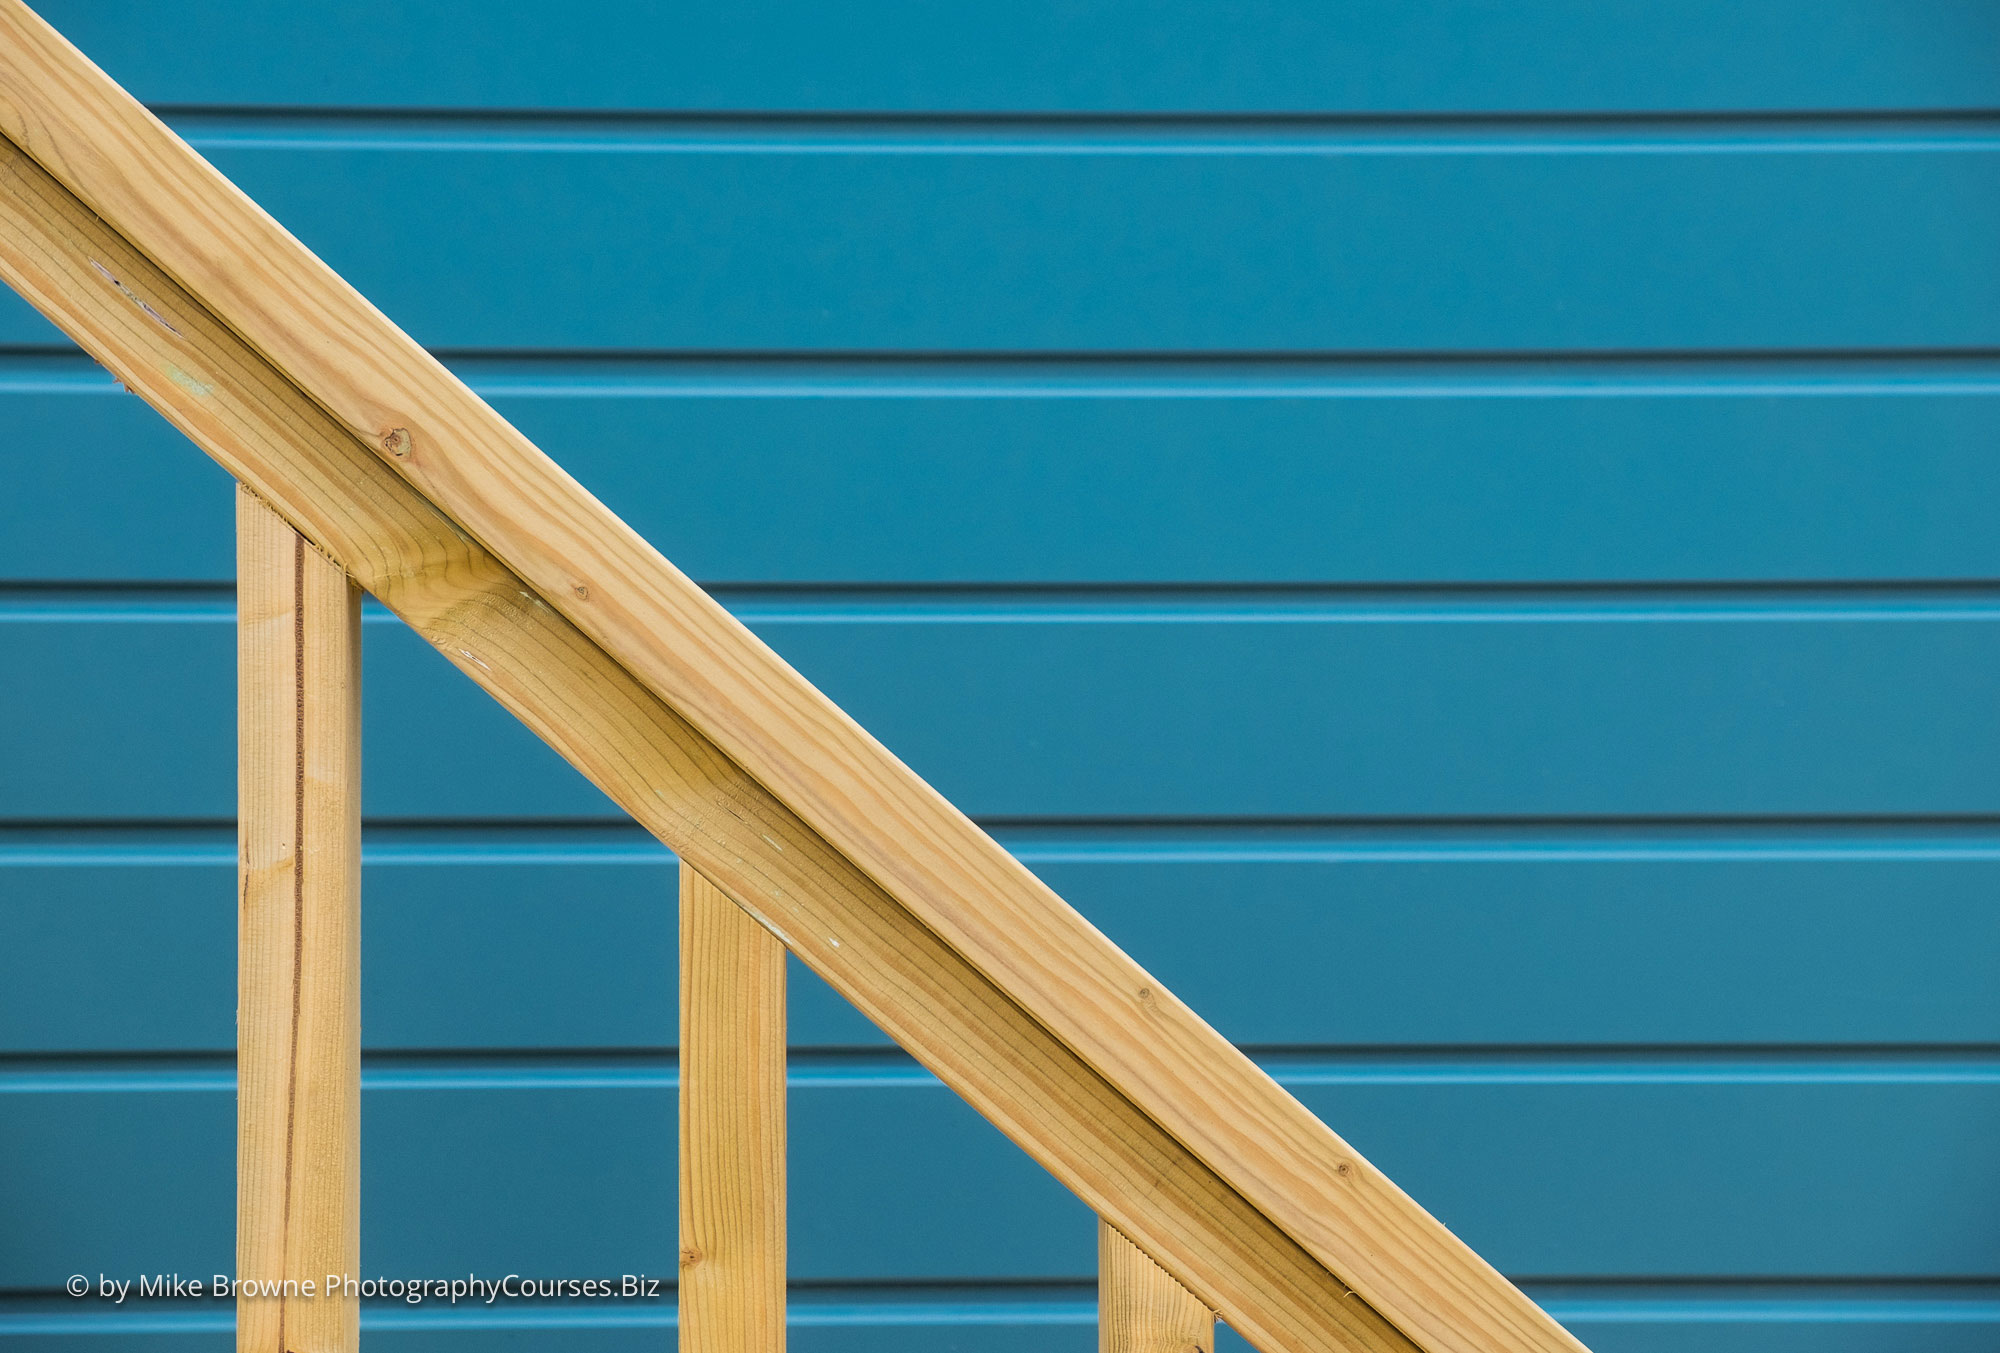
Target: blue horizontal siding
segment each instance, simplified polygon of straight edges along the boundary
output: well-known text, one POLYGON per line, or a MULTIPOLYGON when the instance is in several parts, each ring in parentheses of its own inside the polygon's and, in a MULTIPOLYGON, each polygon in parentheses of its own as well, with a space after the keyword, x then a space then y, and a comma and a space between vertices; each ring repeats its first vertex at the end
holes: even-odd
MULTIPOLYGON (((1994 580, 2000 567, 2000 365, 1923 360, 1907 362, 1281 364, 509 362, 454 360, 462 375, 685 571, 706 582, 780 584, 1366 584, 1994 580)), ((0 581, 228 581, 234 569, 227 477, 147 408, 79 359, 0 360, 0 420, 25 446, 70 450, 19 457, 13 493, 0 500, 0 581)))
POLYGON ((1789 0, 1683 0, 1662 6, 1553 0, 1498 6, 1471 1, 1230 4, 1128 0, 939 7, 912 0, 872 0, 829 8, 786 0, 719 6, 600 0, 584 16, 562 0, 527 0, 492 9, 471 25, 448 6, 367 2, 305 7, 213 0, 162 26, 140 0, 43 0, 41 12, 149 102, 359 108, 960 112, 1456 112, 1951 109, 2000 106, 2000 80, 1982 55, 2000 44, 1992 9, 1966 0, 1849 0, 1812 6, 1789 0))
MULTIPOLYGON (((47 0, 44 11, 625 516, 1213 1021, 1602 1353, 1984 1353, 2000 1334, 1994 1138, 2000 1018, 1998 629, 2000 209, 2000 12, 1963 0, 1266 4, 797 5, 513 4, 468 25, 442 5, 200 5, 164 28, 129 0, 47 0)), ((227 481, 11 299, 0 299, 0 621, 0 1348, 226 1347, 226 1311, 78 1306, 53 1295, 68 1272, 226 1268, 230 1251, 233 709, 227 481)), ((670 857, 396 624, 368 625, 365 1266, 391 1272, 672 1270, 676 946, 670 857)), ((1090 1348, 1091 1222, 1082 1207, 796 966, 792 985, 794 1346, 806 1353, 1090 1348)), ((369 1309, 370 1347, 619 1351, 671 1340, 670 1308, 369 1309)))
MULTIPOLYGON (((1278 1079, 1504 1271, 1530 1279, 1912 1279, 2000 1277, 2000 1243, 1990 1222, 2000 1188, 1991 1142, 2000 1125, 2000 1074, 1990 1061, 1934 1058, 1729 1060, 1707 1057, 1575 1061, 1557 1057, 1279 1062, 1278 1079)), ((675 1088, 670 1070, 575 1064, 486 1067, 416 1062, 364 1074, 362 1251, 371 1270, 402 1274, 674 1272, 675 1088)), ((1091 1213, 942 1086, 915 1072, 842 1064, 792 1069, 790 1267, 796 1281, 1089 1279, 1095 1264, 1091 1213)), ((9 1164, 9 1230, 0 1236, 0 1287, 54 1291, 70 1273, 217 1272, 231 1256, 234 1087, 227 1071, 26 1069, 0 1075, 0 1145, 9 1164)))
MULTIPOLYGON (((2000 838, 1991 832, 1542 830, 1485 831, 1004 833, 1014 853, 1230 1038, 1254 1046, 2000 1045, 2000 838), (1364 955, 1330 980, 1328 954, 1364 955)), ((375 833, 364 875, 363 1033, 369 1049, 664 1049, 677 1041, 674 875, 666 852, 624 835, 375 833)), ((112 832, 0 847, 0 1053, 225 1052, 234 1044, 234 848, 221 830, 156 838, 112 832)), ((883 1036, 813 976, 793 967, 790 1040, 797 1050, 882 1046, 883 1036)))
MULTIPOLYGON (((1692 1293, 1680 1287, 1607 1296, 1530 1286, 1530 1292, 1599 1353, 1882 1353, 1886 1349, 1921 1349, 1928 1353, 1987 1353, 2000 1329, 2000 1304, 1981 1288, 1878 1292, 1830 1286, 1759 1292, 1748 1298, 1730 1289, 1692 1293)), ((1003 1288, 971 1298, 902 1302, 813 1300, 814 1293, 793 1293, 787 1346, 805 1353, 1086 1353, 1097 1346, 1093 1301, 1017 1298, 1003 1288)), ((366 1305, 360 1323, 371 1346, 411 1353, 446 1353, 529 1348, 561 1353, 654 1353, 674 1324, 671 1309, 607 1314, 574 1310, 489 1313, 366 1305)), ((0 1345, 15 1353, 94 1353, 142 1346, 184 1353, 226 1353, 233 1345, 229 1312, 203 1309, 88 1312, 33 1300, 0 1304, 0 1345)), ((1219 1353, 1243 1353, 1249 1346, 1224 1326, 1216 1332, 1219 1353)))
POLYGON ((1531 1294, 1597 1353, 1883 1353, 1893 1350, 1957 1353, 1991 1348, 1996 1336, 1995 1321, 2000 1312, 1984 1288, 1968 1285, 1927 1290, 1907 1286, 1871 1289, 1864 1285, 1818 1284, 1790 1289, 1775 1284, 1707 1290, 1672 1287, 1662 1290, 1599 1288, 1530 1287, 1531 1294))
MULTIPOLYGON (((1086 1351, 1096 1346, 1096 1308, 1091 1295, 1058 1289, 1054 1296, 1032 1291, 1024 1295, 1003 1288, 966 1295, 957 1292, 902 1294, 867 1291, 842 1300, 842 1293, 795 1293, 788 1316, 787 1347, 809 1353, 1025 1353, 1029 1348, 1086 1351)), ((360 1324, 370 1347, 422 1353, 450 1353, 523 1348, 580 1353, 656 1352, 670 1343, 676 1319, 670 1301, 599 1303, 596 1308, 529 1303, 496 1309, 364 1303, 360 1324)), ((232 1347, 233 1314, 199 1302, 133 1312, 53 1307, 46 1301, 0 1301, 0 1346, 17 1353, 46 1348, 68 1353, 131 1348, 136 1340, 175 1350, 223 1353, 232 1347)), ((1248 1346, 1224 1333, 1224 1348, 1239 1353, 1248 1346)))
MULTIPOLYGON (((2000 216, 2000 138, 1990 123, 1911 130, 1780 128, 1497 133, 1225 132, 1214 138, 1150 129, 1082 136, 1050 131, 731 129, 587 135, 571 130, 485 132, 453 123, 434 129, 190 129, 200 149, 423 344, 467 350, 1119 353, 1879 350, 2000 348, 2000 255, 1983 223, 2000 216)), ((0 343, 49 343, 54 332, 15 298, 0 308, 0 343)))
MULTIPOLYGON (((1213 818, 1993 816, 2000 807, 2000 610, 1983 597, 1919 596, 1879 598, 1498 598, 1285 601, 980 599, 742 604, 753 628, 967 812, 989 818, 1213 818)), ((0 703, 36 714, 0 725, 0 819, 37 820, 228 818, 233 815, 233 614, 227 603, 168 603, 46 603, 0 609, 0 703)), ((609 803, 397 621, 366 624, 364 810, 379 819, 604 818, 609 803)))

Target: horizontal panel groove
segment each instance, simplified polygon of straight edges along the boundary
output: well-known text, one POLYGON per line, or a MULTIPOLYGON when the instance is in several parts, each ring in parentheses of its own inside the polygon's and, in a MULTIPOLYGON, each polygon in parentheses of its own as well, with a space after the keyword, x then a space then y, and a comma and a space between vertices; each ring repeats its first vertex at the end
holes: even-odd
MULTIPOLYGON (((1138 858, 1157 862, 1453 858, 1772 859, 1988 859, 1988 838, 2000 833, 2000 813, 1652 814, 1552 815, 1246 814, 974 815, 972 819, 1029 864, 1138 858), (1758 844, 1743 839, 1798 832, 1807 838, 1758 844), (1410 840, 1368 842, 1385 834, 1408 835, 1410 840), (1603 837, 1642 834, 1645 840, 1606 841, 1603 837)), ((494 862, 590 860, 648 864, 665 858, 635 836, 629 819, 612 815, 445 817, 411 813, 365 817, 366 857, 380 863, 494 862), (606 839, 605 853, 544 838, 573 832, 606 839), (460 848, 437 843, 438 838, 493 838, 491 843, 460 848)), ((0 821, 0 859, 32 864, 209 863, 233 861, 233 822, 219 818, 18 816, 0 821)))
MULTIPOLYGON (((1679 1275, 1580 1275, 1528 1278, 1525 1284, 1541 1298, 1610 1301, 1654 1297, 1695 1302, 1787 1299, 1838 1302, 1886 1300, 2000 1300, 2000 1279, 1974 1276, 1861 1276, 1777 1278, 1729 1275, 1691 1277, 1679 1275)), ((1025 1303, 1095 1298, 1097 1279, 1071 1276, 1027 1277, 996 1274, 946 1278, 852 1277, 793 1278, 787 1286, 789 1300, 804 1307, 865 1305, 890 1307, 1025 1303)), ((16 1309, 42 1300, 74 1309, 89 1309, 93 1302, 78 1303, 59 1290, 18 1286, 0 1288, 0 1304, 16 1309)), ((161 1310, 200 1304, 183 1299, 160 1297, 161 1310)))
MULTIPOLYGON (((1522 1285, 1563 1322, 1700 1323, 1749 1320, 1777 1323, 1897 1323, 1922 1320, 2000 1324, 2000 1285, 1985 1280, 1843 1279, 1822 1281, 1634 1279, 1530 1279, 1522 1285)), ((788 1286, 788 1322, 796 1327, 885 1324, 1003 1325, 1096 1324, 1094 1283, 993 1280, 981 1282, 799 1282, 788 1286)), ((518 1300, 499 1302, 431 1300, 416 1304, 391 1298, 364 1298, 362 1320, 366 1328, 538 1328, 637 1324, 665 1328, 675 1325, 674 1286, 669 1276, 655 1297, 601 1303, 518 1300)), ((0 1337, 31 1334, 140 1333, 233 1328, 232 1312, 204 1299, 76 1300, 57 1290, 0 1289, 0 1337)))
MULTIPOLYGON (((1951 348, 1932 350, 1753 350, 1356 353, 1331 352, 635 352, 611 350, 435 350, 481 396, 497 398, 547 396, 778 398, 936 396, 997 397, 1406 397, 1742 395, 2000 394, 2000 350, 1951 348)), ((119 397, 128 394, 84 353, 68 348, 0 345, 0 394, 49 393, 119 397)))
MULTIPOLYGON (((1920 351, 1605 353, 1101 353, 804 353, 440 352, 457 373, 489 399, 578 395, 613 398, 1313 399, 1674 396, 1837 397, 1993 393, 2000 388, 2000 361, 1993 352, 1963 348, 1920 351)), ((54 381, 58 374, 22 372, 18 379, 54 381)), ((0 390, 12 374, 0 363, 0 390)))
POLYGON ((1250 112, 1246 111, 953 111, 614 109, 540 110, 497 107, 446 109, 155 102, 149 109, 187 140, 319 130, 337 135, 352 128, 384 129, 395 134, 427 135, 526 129, 560 135, 604 129, 637 132, 733 132, 755 136, 798 129, 814 132, 900 133, 915 130, 950 136, 972 133, 1124 132, 1142 136, 1176 132, 1293 136, 1301 133, 1552 134, 1690 129, 1702 135, 1805 131, 1821 134, 1900 132, 1926 137, 1941 130, 1977 134, 2000 127, 2000 108, 1972 105, 1926 109, 1612 110, 1451 112, 1343 111, 1250 112))
MULTIPOLYGON (((1524 585, 1200 584, 823 584, 711 583, 707 590, 745 621, 827 622, 900 620, 925 623, 1162 618, 1170 620, 1311 619, 1330 614, 1405 619, 1415 613, 1465 612, 1472 620, 1498 616, 1653 616, 1663 611, 1740 614, 1760 618, 1990 614, 2000 610, 2000 580, 1897 579, 1787 583, 1621 582, 1524 585)), ((185 621, 234 623, 234 591, 228 583, 196 584, 0 582, 0 623, 185 621)), ((363 602, 363 622, 394 628, 399 622, 370 597, 363 602)))
MULTIPOLYGON (((2000 1302, 2000 1281, 1987 1278, 1840 1277, 1821 1280, 1723 1277, 1638 1276, 1548 1277, 1529 1280, 1528 1287, 1539 1299, 1611 1303, 1650 1299, 1690 1304, 1720 1302, 1816 1302, 1835 1307, 1884 1301, 2000 1302)), ((812 1310, 870 1307, 891 1310, 917 1307, 941 1310, 989 1305, 1001 1309, 1039 1303, 1081 1303, 1094 1308, 1095 1279, 992 1277, 957 1279, 842 1278, 793 1280, 786 1289, 790 1304, 812 1310)), ((59 1290, 0 1287, 0 1310, 14 1315, 43 1304, 78 1312, 101 1311, 108 1305, 89 1298, 78 1302, 59 1290)), ((162 1297, 148 1300, 151 1309, 163 1312, 205 1308, 202 1300, 162 1297)), ((364 1304, 405 1304, 364 1297, 364 1304)))
POLYGON ((2000 145, 2000 116, 1988 110, 1932 116, 1738 116, 1517 118, 1017 117, 583 117, 365 114, 358 117, 178 112, 166 120, 197 149, 311 149, 743 153, 865 152, 981 154, 1297 154, 1732 153, 1744 151, 1990 150, 2000 145))
MULTIPOLYGON (((1267 1049, 1247 1048, 1271 1074, 1288 1087, 1393 1086, 1988 1086, 2000 1084, 2000 1048, 1517 1048, 1267 1049)), ((670 1050, 648 1055, 580 1051, 524 1053, 486 1052, 364 1053, 363 1088, 380 1093, 408 1091, 657 1091, 678 1089, 677 1059, 670 1050)), ((0 1095, 234 1093, 232 1053, 193 1054, 0 1057, 0 1095)), ((786 1081, 793 1090, 943 1090, 935 1076, 894 1050, 800 1048, 791 1051, 786 1081)))
POLYGON ((1798 822, 1789 824, 1745 822, 1648 822, 1608 820, 1543 823, 1326 825, 1264 826, 1242 823, 1212 826, 1128 822, 1100 827, 1079 823, 1001 828, 999 838, 1016 857, 1031 864, 1129 860, 1165 863, 1281 861, 1371 861, 1596 859, 1629 860, 1987 859, 2000 857, 2000 824, 1798 822))
POLYGON ((1771 1326, 1845 1324, 1876 1325, 1958 1323, 2000 1326, 2000 1288, 1989 1282, 1909 1281, 1840 1279, 1821 1282, 1614 1280, 1579 1282, 1539 1279, 1523 1285, 1560 1322, 1599 1325, 1756 1323, 1771 1326))
MULTIPOLYGON (((808 588, 762 585, 716 585, 714 595, 746 624, 951 626, 1499 623, 1583 623, 1995 622, 2000 620, 2000 580, 1951 583, 1912 580, 1896 584, 1874 582, 1739 586, 1648 584, 1459 587, 1443 586, 1376 587, 1331 585, 1093 586, 901 586, 808 588)), ((19 585, 0 586, 0 624, 235 624, 234 592, 225 588, 19 585)), ((403 623, 371 600, 363 609, 364 628, 399 629, 403 623)))
MULTIPOLYGON (((995 1282, 986 1283, 799 1283, 787 1289, 787 1324, 803 1328, 862 1325, 1095 1325, 1096 1313, 1093 1285, 1070 1282, 995 1282)), ((676 1320, 674 1275, 664 1275, 650 1296, 562 1301, 512 1299, 432 1298, 416 1303, 391 1297, 362 1299, 362 1322, 364 1329, 539 1329, 609 1327, 674 1328, 676 1320)), ((101 1332, 110 1334, 234 1328, 230 1310, 208 1299, 129 1299, 123 1306, 91 1297, 78 1302, 57 1291, 0 1290, 0 1340, 11 1334, 101 1332)), ((409 1280, 440 1275, 366 1273, 367 1277, 409 1280)), ((448 1275, 479 1278, 491 1284, 505 1275, 448 1275)), ((520 1275, 543 1278, 567 1275, 520 1275)))
MULTIPOLYGON (((1934 350, 1756 350, 1359 353, 1355 352, 919 352, 773 352, 663 353, 439 350, 438 355, 484 395, 564 393, 576 388, 610 393, 817 395, 822 393, 1095 395, 1108 394, 1404 394, 1740 392, 1759 395, 1924 390, 1988 392, 2000 384, 2000 352, 1952 347, 1934 350)), ((29 361, 55 367, 61 356, 27 354, 23 362, 0 364, 0 382, 17 366, 20 379, 55 379, 58 373, 26 371, 29 361)), ((102 387, 103 375, 79 369, 63 376, 102 387)))
MULTIPOLYGON (((1757 1298, 1642 1294, 1620 1299, 1546 1296, 1540 1283, 1526 1287, 1560 1322, 1610 1348, 1636 1335, 1650 1348, 1762 1351, 1778 1338, 1787 1347, 1822 1347, 1827 1336, 1842 1337, 1840 1349, 1876 1348, 1878 1338, 1919 1339, 1929 1349, 1982 1349, 2000 1320, 2000 1301, 1945 1292, 1863 1297, 1804 1288, 1797 1295, 1757 1298)), ((798 1346, 883 1349, 934 1348, 941 1338, 960 1348, 1088 1350, 1095 1342, 1096 1304, 1087 1300, 910 1302, 890 1305, 804 1302, 796 1289, 786 1318, 798 1346)), ((551 1347, 629 1347, 632 1333, 673 1330, 677 1321, 670 1302, 660 1301, 541 1305, 519 1302, 482 1306, 363 1302, 361 1325, 374 1339, 461 1337, 548 1340, 551 1347)), ((148 1303, 121 1307, 30 1296, 0 1298, 0 1340, 88 1339, 92 1348, 123 1337, 137 1344, 168 1337, 223 1348, 234 1321, 226 1305, 148 1303)), ((1237 1353, 1249 1346, 1222 1328, 1216 1347, 1237 1353)))
MULTIPOLYGON (((2000 348, 1982 344, 1888 346, 1586 349, 1301 348, 1168 350, 853 349, 472 347, 433 346, 430 350, 486 398, 561 395, 786 396, 932 394, 1090 396, 1156 393, 1166 397, 1257 395, 1397 396, 1608 395, 1988 393, 2000 348)), ((0 336, 0 393, 123 394, 83 353, 68 344, 9 341, 0 336)))
MULTIPOLYGON (((1026 864, 1493 861, 1767 861, 2000 860, 2000 818, 1965 820, 1786 819, 1658 820, 1608 818, 1588 820, 1294 822, 1125 820, 990 823, 1008 851, 1026 864)), ((674 857, 652 837, 628 822, 371 822, 363 853, 370 866, 494 864, 635 864, 671 868, 674 857)), ((228 822, 49 824, 0 823, 0 866, 218 866, 235 862, 234 825, 228 822)))

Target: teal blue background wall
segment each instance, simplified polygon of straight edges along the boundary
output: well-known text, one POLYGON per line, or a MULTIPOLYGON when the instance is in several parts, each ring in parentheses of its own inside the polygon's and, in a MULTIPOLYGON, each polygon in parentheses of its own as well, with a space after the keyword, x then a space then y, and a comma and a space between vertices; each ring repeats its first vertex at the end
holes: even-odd
MULTIPOLYGON (((2000 1346, 2000 8, 1948 0, 1339 3, 685 4, 43 0, 49 17, 645 534, 1601 1353, 1958 1353, 2000 1346)), ((76 1303, 58 1294, 67 1275, 226 1271, 232 1258, 233 766, 230 492, 224 476, 9 295, 0 299, 0 514, 0 1349, 227 1349, 228 1311, 205 1302, 76 1303)), ((371 610, 366 631, 364 1271, 388 1276, 673 1273, 675 951, 671 858, 392 619, 371 610)), ((1093 1349, 1093 1223, 1081 1206, 805 973, 793 974, 793 1345, 803 1353, 1093 1349)), ((609 1353, 669 1345, 670 1302, 367 1308, 371 1348, 609 1353)))

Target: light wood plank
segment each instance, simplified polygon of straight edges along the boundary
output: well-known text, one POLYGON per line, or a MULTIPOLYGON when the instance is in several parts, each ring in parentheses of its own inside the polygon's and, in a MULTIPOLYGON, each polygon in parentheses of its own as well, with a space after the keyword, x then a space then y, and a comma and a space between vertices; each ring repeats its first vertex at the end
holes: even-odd
POLYGON ((237 1347, 245 1353, 351 1353, 358 1348, 358 1296, 325 1290, 327 1274, 359 1275, 360 931, 359 593, 344 572, 257 497, 238 488, 239 802, 238 1209, 237 1279, 237 1347))
POLYGON ((1109 1223, 1099 1220, 1099 1353, 1214 1353, 1214 1314, 1154 1261, 1109 1223))
POLYGON ((192 292, 371 451, 526 581, 525 594, 557 609, 802 820, 1286 1232, 1425 1347, 1443 1353, 1537 1353, 1581 1347, 1570 1335, 801 677, 18 0, 0 0, 0 129, 192 292))
POLYGON ((680 1177, 679 1346, 683 1353, 781 1353, 785 1345, 786 1289, 786 951, 782 943, 691 867, 680 869, 680 1177))

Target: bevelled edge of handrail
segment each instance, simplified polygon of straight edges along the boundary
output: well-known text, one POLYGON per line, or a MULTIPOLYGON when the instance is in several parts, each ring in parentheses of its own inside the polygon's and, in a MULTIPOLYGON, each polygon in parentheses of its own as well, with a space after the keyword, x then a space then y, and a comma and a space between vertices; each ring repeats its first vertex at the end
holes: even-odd
MULTIPOLYGON (((1545 1353, 1583 1346, 1108 940, 578 484, 22 2, 0 0, 0 129, 403 478, 939 937, 1422 1348, 1437 1353, 1545 1353)), ((781 898, 738 898, 754 908, 781 908, 781 898)))

